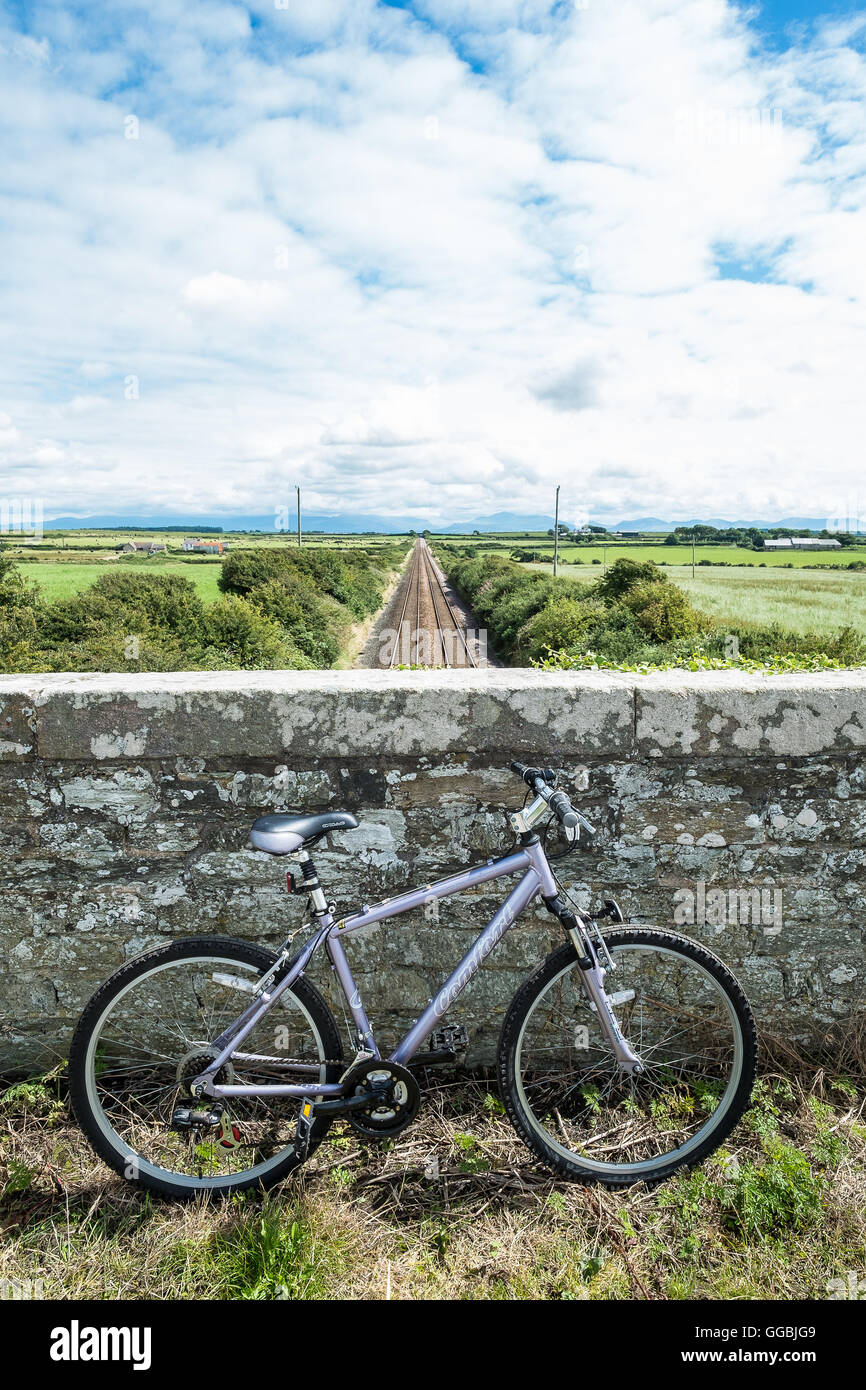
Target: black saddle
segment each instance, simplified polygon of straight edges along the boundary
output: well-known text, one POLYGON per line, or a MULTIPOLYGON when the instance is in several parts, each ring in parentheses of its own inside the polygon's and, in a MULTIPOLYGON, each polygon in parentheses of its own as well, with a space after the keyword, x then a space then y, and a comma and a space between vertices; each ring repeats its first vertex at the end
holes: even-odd
POLYGON ((329 831, 357 828, 360 822, 350 813, 340 811, 313 815, 270 814, 258 818, 251 828, 250 839, 254 848, 275 854, 286 854, 298 849, 303 845, 313 843, 329 831))

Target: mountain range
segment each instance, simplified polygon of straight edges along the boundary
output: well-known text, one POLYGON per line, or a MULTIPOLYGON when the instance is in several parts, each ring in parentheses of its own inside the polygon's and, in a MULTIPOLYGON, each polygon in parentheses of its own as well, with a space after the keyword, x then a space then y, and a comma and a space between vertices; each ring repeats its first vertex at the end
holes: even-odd
MULTIPOLYGON (((302 514, 303 531, 323 531, 338 534, 366 533, 395 534, 431 529, 440 534, 468 535, 474 532, 543 531, 553 527, 554 519, 549 515, 505 511, 445 525, 431 523, 428 518, 355 513, 302 514)), ((44 530, 114 529, 123 528, 146 529, 183 528, 194 534, 197 528, 221 527, 224 531, 259 531, 273 533, 275 529, 274 513, 257 516, 229 515, 202 515, 194 517, 178 515, 148 516, 135 513, 79 517, 63 516, 44 521, 44 530)), ((651 517, 641 517, 615 523, 605 523, 612 531, 668 532, 676 526, 687 526, 698 523, 724 528, 753 526, 762 529, 777 527, 818 530, 826 526, 828 518, 788 517, 777 520, 728 520, 720 518, 692 518, 687 521, 674 521, 651 517)), ((288 531, 293 532, 293 518, 290 514, 288 531)), ((562 521, 569 525, 575 524, 563 516, 562 521)))

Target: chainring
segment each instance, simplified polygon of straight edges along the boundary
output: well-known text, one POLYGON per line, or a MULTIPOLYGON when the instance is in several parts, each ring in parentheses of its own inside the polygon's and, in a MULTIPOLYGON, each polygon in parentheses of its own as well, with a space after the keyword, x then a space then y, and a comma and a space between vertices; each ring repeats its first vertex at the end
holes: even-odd
POLYGON ((356 1131, 368 1137, 380 1138, 393 1136, 403 1131, 417 1115, 422 1100, 417 1080, 409 1070, 393 1062, 369 1058, 352 1067, 343 1079, 348 1095, 359 1096, 367 1092, 371 1099, 368 1107, 347 1112, 345 1117, 356 1131))

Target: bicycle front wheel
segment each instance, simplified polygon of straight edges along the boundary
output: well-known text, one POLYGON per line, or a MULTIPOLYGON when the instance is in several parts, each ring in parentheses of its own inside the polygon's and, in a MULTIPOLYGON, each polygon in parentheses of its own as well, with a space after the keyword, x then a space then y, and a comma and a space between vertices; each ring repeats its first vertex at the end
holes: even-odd
MULTIPOLYGON (((217 1055, 212 1042, 248 1006, 257 981, 277 957, 270 951, 250 943, 222 938, 197 938, 176 942, 141 955, 116 972, 93 996, 79 1020, 70 1051, 70 1090, 74 1113, 98 1154, 123 1176, 165 1196, 188 1198, 202 1191, 225 1193, 274 1184, 305 1160, 295 1144, 299 1100, 281 1097, 231 1097, 218 1124, 197 1125, 181 1130, 172 1127, 176 1107, 192 1107, 206 1113, 209 1102, 192 1100, 189 1083, 217 1055)), ((222 1084, 257 1085, 335 1081, 340 1074, 342 1050, 338 1030, 328 1007, 310 982, 301 977, 286 990, 217 1075, 222 1084), (289 1059, 304 1069, 286 1068, 289 1059)), ((329 1124, 322 1118, 314 1123, 308 1153, 320 1142, 329 1124)))
POLYGON ((638 1181, 654 1183, 702 1160, 725 1140, 749 1102, 756 1066, 756 1031, 750 1007, 735 977, 715 955, 686 937, 650 928, 626 928, 605 935, 615 968, 606 975, 605 988, 623 1032, 645 1066, 640 1075, 620 1070, 585 992, 574 948, 568 943, 554 952, 516 994, 505 1020, 499 1044, 498 1067, 503 1100, 512 1123, 529 1148, 558 1173, 575 1180, 622 1187, 638 1181))

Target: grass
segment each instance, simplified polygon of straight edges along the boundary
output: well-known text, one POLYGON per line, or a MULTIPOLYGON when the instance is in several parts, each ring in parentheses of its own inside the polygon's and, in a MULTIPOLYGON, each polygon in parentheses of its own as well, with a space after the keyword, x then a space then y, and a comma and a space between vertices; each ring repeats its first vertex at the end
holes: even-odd
POLYGON ((849 625, 866 635, 866 573, 766 569, 748 573, 708 567, 705 572, 697 568, 695 578, 675 572, 669 577, 686 591, 696 606, 714 616, 764 624, 778 623, 784 628, 800 632, 833 630, 849 625))
MULTIPOLYGON (((37 582, 45 598, 50 601, 69 597, 89 587, 102 575, 114 568, 127 568, 123 561, 108 560, 94 563, 35 562, 22 566, 24 577, 37 582)), ((188 564, 180 561, 134 561, 135 572, 179 575, 192 581, 204 602, 211 603, 220 597, 217 582, 220 570, 219 564, 205 563, 188 564)))
POLYGON ((200 1298, 323 1300, 373 1299, 528 1300, 826 1299, 864 1271, 866 1146, 862 1101, 850 1077, 807 1067, 789 1056, 765 1073, 756 1086, 751 1108, 726 1147, 701 1167, 649 1192, 639 1185, 621 1194, 563 1183, 532 1162, 507 1124, 497 1094, 482 1078, 451 1075, 427 1091, 417 1124, 394 1141, 372 1147, 345 1124, 336 1125, 304 1171, 271 1193, 173 1206, 136 1193, 99 1164, 68 1117, 55 1077, 12 1089, 0 1098, 0 1279, 41 1282, 42 1297, 67 1299, 200 1298))
MULTIPOLYGON (((668 577, 686 591, 696 606, 716 618, 762 625, 777 622, 785 629, 799 632, 830 631, 849 625, 866 635, 866 573, 793 569, 781 569, 769 566, 765 569, 756 568, 749 571, 715 566, 697 567, 694 580, 690 570, 668 570, 668 577)), ((585 583, 595 580, 601 571, 599 566, 564 566, 560 571, 561 577, 585 583)), ((550 566, 534 564, 531 568, 550 574, 550 566)))

